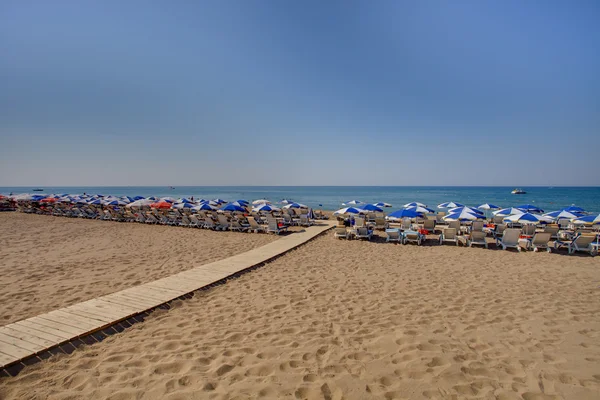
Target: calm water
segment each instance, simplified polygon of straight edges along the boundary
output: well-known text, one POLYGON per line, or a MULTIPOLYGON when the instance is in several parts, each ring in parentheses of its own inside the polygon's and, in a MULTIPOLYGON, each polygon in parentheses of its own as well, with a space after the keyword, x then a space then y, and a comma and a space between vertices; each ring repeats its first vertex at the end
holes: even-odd
MULTIPOLYGON (((388 210, 394 210, 409 202, 416 201, 424 203, 433 208, 442 202, 453 201, 473 206, 485 203, 491 203, 502 207, 517 206, 523 204, 533 204, 547 211, 557 210, 574 204, 594 213, 600 213, 600 187, 521 187, 528 192, 524 195, 511 195, 512 187, 321 187, 295 187, 291 186, 279 187, 238 186, 224 187, 212 187, 189 186, 172 188, 166 187, 44 187, 42 194, 62 193, 77 194, 83 193, 122 196, 154 196, 189 197, 210 199, 217 198, 228 200, 267 198, 273 202, 287 199, 306 204, 312 207, 333 210, 340 208, 341 203, 355 199, 366 202, 376 202, 381 201, 391 203, 394 207, 388 210)), ((32 192, 33 187, 0 187, 0 194, 32 192)))

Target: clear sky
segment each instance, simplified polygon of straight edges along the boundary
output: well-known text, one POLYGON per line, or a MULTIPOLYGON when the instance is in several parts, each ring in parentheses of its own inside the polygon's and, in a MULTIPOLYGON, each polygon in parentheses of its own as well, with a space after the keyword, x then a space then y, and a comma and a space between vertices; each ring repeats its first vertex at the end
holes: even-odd
POLYGON ((329 1, 246 0, 230 1, 49 1, 7 0, 0 2, 0 185, 415 185, 600 185, 600 1, 590 0, 329 1))

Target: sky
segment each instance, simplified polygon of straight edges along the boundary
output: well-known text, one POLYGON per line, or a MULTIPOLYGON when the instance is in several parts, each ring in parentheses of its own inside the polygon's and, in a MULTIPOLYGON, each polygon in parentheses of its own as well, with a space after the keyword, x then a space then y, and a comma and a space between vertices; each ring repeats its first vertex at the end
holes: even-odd
POLYGON ((600 185, 600 50, 600 2, 593 0, 566 1, 543 0, 303 1, 232 0, 214 1, 51 1, 8 0, 0 2, 0 186, 227 185, 600 185))

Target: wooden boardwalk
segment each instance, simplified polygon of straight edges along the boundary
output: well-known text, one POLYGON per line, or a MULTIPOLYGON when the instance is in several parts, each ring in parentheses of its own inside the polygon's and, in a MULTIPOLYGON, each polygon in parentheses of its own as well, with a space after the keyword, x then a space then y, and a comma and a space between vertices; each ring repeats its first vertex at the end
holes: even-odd
POLYGON ((103 340, 107 335, 121 331, 133 323, 142 321, 149 312, 159 307, 169 308, 168 303, 176 299, 190 297, 190 293, 222 281, 245 270, 261 265, 307 242, 335 225, 335 221, 319 221, 320 224, 307 228, 303 231, 290 234, 264 246, 218 261, 207 264, 161 279, 77 304, 0 327, 0 376, 15 375, 26 365, 39 361, 56 353, 70 353, 79 345, 92 343, 103 340))

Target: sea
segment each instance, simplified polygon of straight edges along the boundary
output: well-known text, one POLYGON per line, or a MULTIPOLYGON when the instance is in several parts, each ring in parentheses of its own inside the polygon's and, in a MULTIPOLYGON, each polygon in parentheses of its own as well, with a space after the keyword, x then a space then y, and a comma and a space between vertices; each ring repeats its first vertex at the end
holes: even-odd
MULTIPOLYGON (((591 213, 600 214, 600 187, 520 187, 528 193, 520 195, 510 194, 514 187, 470 187, 448 186, 181 186, 177 187, 157 186, 71 187, 43 187, 43 192, 35 192, 41 194, 98 194, 120 196, 145 196, 204 199, 220 198, 229 201, 244 199, 249 201, 266 198, 275 204, 285 199, 305 204, 316 209, 336 210, 342 207, 342 203, 354 200, 370 203, 383 202, 393 204, 385 211, 395 211, 410 202, 421 202, 435 209, 439 203, 452 201, 475 207, 486 202, 503 208, 528 204, 534 205, 548 212, 574 205, 581 207, 591 213)), ((33 187, 0 187, 0 194, 32 193, 33 187)))

